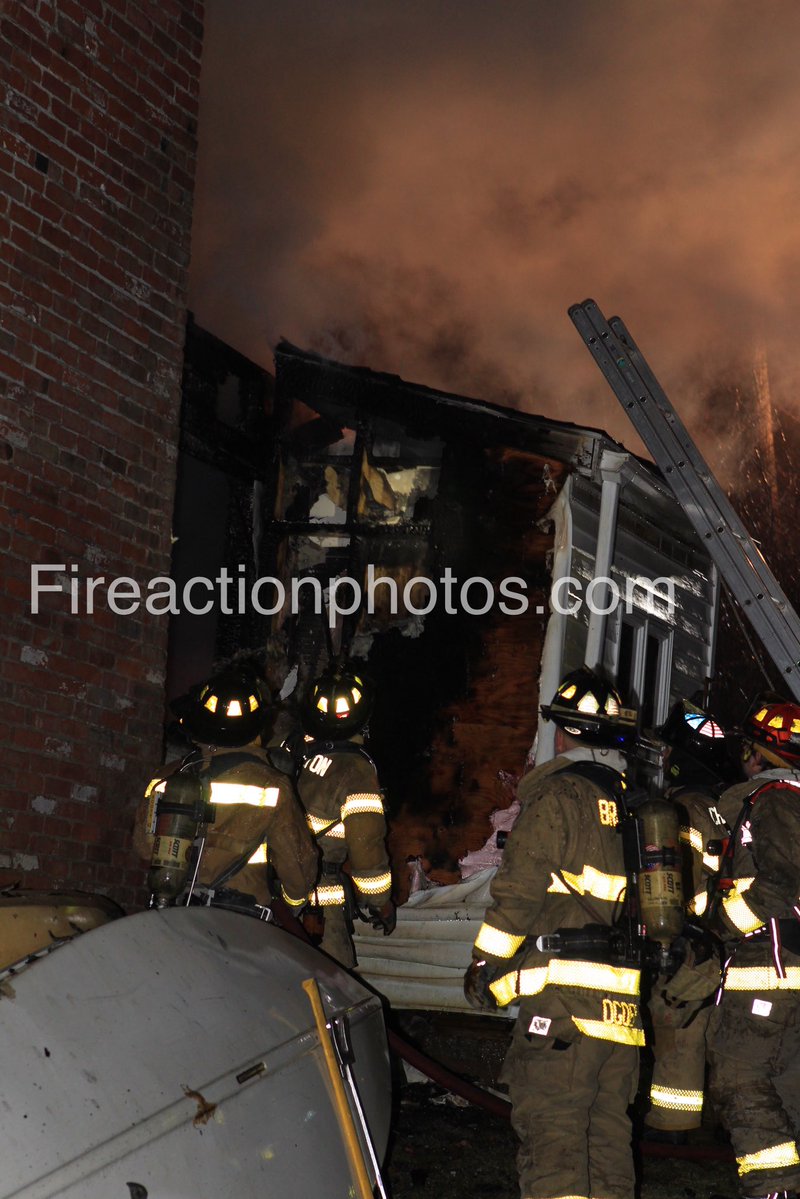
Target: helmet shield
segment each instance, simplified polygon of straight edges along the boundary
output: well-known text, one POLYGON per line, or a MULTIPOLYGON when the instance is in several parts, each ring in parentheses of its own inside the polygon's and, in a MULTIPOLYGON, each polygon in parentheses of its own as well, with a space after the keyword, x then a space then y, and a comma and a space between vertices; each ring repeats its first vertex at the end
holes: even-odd
POLYGON ((619 693, 606 681, 589 669, 583 667, 566 675, 560 684, 551 703, 540 707, 545 719, 552 720, 568 734, 585 743, 608 747, 625 748, 635 739, 637 728, 637 714, 635 710, 624 707, 619 693))
POLYGON ((182 724, 194 740, 205 744, 228 747, 244 745, 256 739, 264 729, 267 721, 268 710, 263 683, 252 672, 235 670, 220 673, 194 689, 175 705, 182 724))
POLYGON ((656 735, 671 749, 666 773, 672 783, 686 784, 692 782, 720 783, 733 780, 736 774, 729 750, 727 734, 721 725, 706 711, 687 700, 681 700, 674 704, 664 725, 656 731, 656 735))
POLYGON ((777 764, 800 768, 800 705, 771 697, 758 701, 743 723, 742 732, 744 737, 752 742, 767 760, 777 764))
POLYGON ((301 716, 305 732, 314 738, 335 739, 345 739, 361 731, 367 723, 371 713, 374 693, 371 681, 363 674, 348 668, 338 667, 325 671, 316 681, 303 705, 301 716))

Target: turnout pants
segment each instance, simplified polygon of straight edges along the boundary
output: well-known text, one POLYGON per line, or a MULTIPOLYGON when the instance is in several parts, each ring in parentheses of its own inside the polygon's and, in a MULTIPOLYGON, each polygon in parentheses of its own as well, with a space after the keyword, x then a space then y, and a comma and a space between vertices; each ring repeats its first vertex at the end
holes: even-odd
POLYGON ((725 992, 721 1005, 713 1010, 709 1030, 710 1096, 731 1138, 739 1170, 740 1192, 743 1196, 764 1196, 774 1191, 800 1190, 800 1162, 797 1158, 796 1138, 800 1129, 800 993, 796 990, 754 992, 733 990, 725 992))
POLYGON ((521 1199, 634 1199, 634 1169, 631 1145, 631 1126, 627 1111, 636 1094, 639 1070, 639 1049, 581 1035, 567 1045, 551 1037, 526 1036, 522 1018, 518 1024, 500 1076, 508 1084, 512 1108, 512 1124, 520 1142, 517 1160, 521 1199))
POLYGON ((706 1035, 712 1007, 708 1006, 696 1010, 687 1026, 680 1028, 680 1022, 687 1017, 684 1009, 668 1006, 660 994, 654 993, 648 1002, 654 1038, 652 1079, 650 1090, 650 1106, 644 1121, 650 1127, 667 1131, 687 1131, 701 1127, 706 1057, 706 1035))
POLYGON ((348 922, 344 907, 338 904, 333 904, 324 907, 324 930, 320 948, 344 966, 350 969, 354 968, 356 964, 356 958, 352 936, 349 931, 348 922))

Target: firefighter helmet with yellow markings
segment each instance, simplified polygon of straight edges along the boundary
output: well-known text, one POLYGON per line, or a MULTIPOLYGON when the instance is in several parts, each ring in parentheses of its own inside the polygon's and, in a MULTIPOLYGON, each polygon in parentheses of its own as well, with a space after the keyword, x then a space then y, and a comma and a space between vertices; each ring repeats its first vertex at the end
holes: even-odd
POLYGON ((775 764, 800 767, 800 705, 773 697, 758 701, 743 722, 742 732, 745 742, 751 742, 764 758, 775 764))
POLYGON ((371 714, 374 694, 372 683, 365 675, 346 666, 338 666, 326 670, 314 683, 302 711, 302 720, 306 733, 317 738, 345 739, 361 731, 367 723, 371 714))
POLYGON ((233 669, 222 672, 195 688, 185 697, 173 705, 183 725, 193 739, 204 744, 228 747, 242 746, 256 739, 265 727, 268 715, 268 704, 264 683, 251 670, 233 669))
POLYGON ((568 673, 562 680, 551 703, 540 706, 545 719, 552 720, 568 734, 588 744, 622 748, 629 744, 636 736, 637 712, 625 707, 618 691, 593 671, 584 666, 568 673))

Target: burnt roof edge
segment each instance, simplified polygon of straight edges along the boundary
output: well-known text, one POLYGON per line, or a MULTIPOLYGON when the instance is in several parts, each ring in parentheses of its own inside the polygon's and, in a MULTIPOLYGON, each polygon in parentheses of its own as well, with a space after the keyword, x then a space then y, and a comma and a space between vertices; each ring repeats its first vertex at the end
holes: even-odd
POLYGON ((328 413, 350 407, 360 407, 382 417, 431 435, 442 432, 441 419, 449 414, 471 420, 476 431, 513 425, 522 439, 521 446, 590 472, 601 449, 627 450, 602 430, 564 422, 409 382, 396 375, 343 364, 297 347, 284 339, 275 347, 276 389, 289 388, 293 396, 318 411, 328 413), (403 409, 398 411, 398 400, 404 400, 403 409))
POLYGON ((678 509, 688 530, 691 525, 657 465, 629 450, 600 429, 564 422, 409 382, 396 375, 348 365, 302 349, 283 338, 275 348, 276 391, 287 385, 294 395, 320 412, 341 414, 344 408, 362 406, 377 415, 433 436, 444 432, 436 421, 442 410, 475 420, 475 433, 493 423, 498 430, 510 423, 522 437, 518 447, 567 464, 583 475, 601 482, 600 463, 604 451, 610 450, 628 454, 633 469, 629 481, 653 498, 678 509), (400 397, 416 402, 417 411, 398 411, 397 404, 400 397))

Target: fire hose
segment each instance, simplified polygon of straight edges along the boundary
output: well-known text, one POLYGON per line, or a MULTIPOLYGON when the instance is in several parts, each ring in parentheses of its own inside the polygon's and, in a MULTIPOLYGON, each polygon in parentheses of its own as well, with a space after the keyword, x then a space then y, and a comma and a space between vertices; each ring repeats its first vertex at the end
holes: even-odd
MULTIPOLYGON (((509 1120, 512 1107, 508 1101, 464 1079, 411 1045, 396 1033, 389 1029, 388 1034, 389 1047, 394 1054, 417 1069, 432 1081, 454 1094, 498 1117, 509 1120)), ((670 1157, 691 1160, 732 1160, 733 1154, 729 1146, 709 1146, 677 1145, 639 1140, 639 1149, 645 1156, 670 1157)))
MULTIPOLYGON (((433 1082, 455 1095, 501 1119, 510 1119, 511 1105, 508 1101, 468 1081, 418 1049, 393 1030, 387 1029, 388 1046, 393 1054, 418 1070, 433 1082)), ((646 1156, 675 1158, 695 1161, 732 1160, 734 1155, 730 1146, 700 1145, 682 1145, 642 1140, 638 1140, 639 1151, 646 1156)), ((311 945, 312 941, 306 931, 281 900, 273 900, 271 906, 277 922, 283 929, 311 945)), ((356 971, 351 971, 355 978, 359 977, 356 971)))

